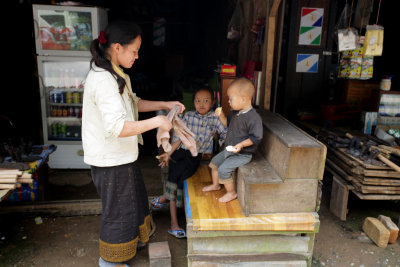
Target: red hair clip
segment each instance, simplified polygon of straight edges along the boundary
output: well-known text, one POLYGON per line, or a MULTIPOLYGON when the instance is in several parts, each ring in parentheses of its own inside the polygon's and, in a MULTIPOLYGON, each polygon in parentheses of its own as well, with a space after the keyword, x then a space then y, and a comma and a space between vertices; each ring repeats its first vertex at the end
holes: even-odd
POLYGON ((105 45, 107 42, 107 40, 105 36, 105 32, 104 31, 100 31, 100 33, 98 39, 100 44, 105 45))

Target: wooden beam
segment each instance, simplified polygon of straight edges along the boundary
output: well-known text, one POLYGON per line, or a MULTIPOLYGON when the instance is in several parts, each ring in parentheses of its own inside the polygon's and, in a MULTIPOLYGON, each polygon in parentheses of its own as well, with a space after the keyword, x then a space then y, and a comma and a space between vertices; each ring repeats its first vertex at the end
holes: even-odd
POLYGON ((271 88, 272 82, 272 78, 273 64, 275 45, 276 30, 277 18, 278 9, 281 2, 281 0, 274 0, 270 13, 268 20, 268 28, 267 51, 266 74, 265 94, 264 103, 264 109, 270 109, 271 88))
POLYGON ((267 12, 267 18, 268 18, 266 26, 267 29, 265 33, 263 50, 267 52, 263 54, 263 69, 262 74, 263 72, 261 88, 264 88, 263 93, 264 91, 263 97, 264 101, 263 102, 263 108, 269 111, 270 107, 271 89, 274 54, 275 44, 276 31, 277 19, 278 10, 282 0, 273 0, 272 7, 267 12))
MULTIPOLYGON (((11 214, 16 213, 21 214, 21 213, 33 215, 37 215, 64 216, 75 216, 94 215, 98 215, 102 214, 102 206, 101 199, 86 199, 84 200, 72 200, 50 201, 40 201, 32 203, 6 203, 0 206, 0 215, 11 214)), ((149 196, 148 201, 150 202, 156 196, 149 196)))

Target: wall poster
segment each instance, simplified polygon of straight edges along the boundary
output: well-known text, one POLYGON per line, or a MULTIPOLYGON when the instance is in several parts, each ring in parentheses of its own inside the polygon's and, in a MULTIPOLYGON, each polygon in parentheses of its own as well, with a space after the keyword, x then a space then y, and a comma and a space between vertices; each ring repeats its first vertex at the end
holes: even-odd
POLYGON ((312 45, 319 46, 321 43, 322 28, 323 24, 324 8, 315 8, 303 7, 301 12, 300 27, 299 38, 298 45, 312 45))
POLYGON ((296 67, 296 72, 311 73, 316 73, 318 72, 318 68, 319 54, 297 54, 296 67))

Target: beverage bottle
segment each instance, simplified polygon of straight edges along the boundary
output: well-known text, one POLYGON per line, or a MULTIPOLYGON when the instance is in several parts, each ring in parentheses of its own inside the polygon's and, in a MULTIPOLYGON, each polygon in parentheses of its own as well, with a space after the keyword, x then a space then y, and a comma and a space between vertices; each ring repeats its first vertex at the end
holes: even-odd
POLYGON ((67 117, 68 115, 68 108, 66 107, 62 107, 62 115, 63 117, 67 117))
POLYGON ((63 116, 63 112, 62 107, 58 106, 56 107, 57 109, 57 115, 58 117, 62 117, 63 116))
POLYGON ((56 117, 57 115, 57 107, 56 106, 52 106, 51 109, 51 115, 52 117, 56 117))
POLYGON ((55 122, 51 124, 52 130, 52 135, 53 137, 57 137, 58 135, 58 126, 57 122, 55 122))
POLYGON ((63 123, 59 123, 58 132, 59 130, 59 137, 63 137, 62 138, 66 137, 66 129, 67 127, 65 122, 61 122, 63 123))

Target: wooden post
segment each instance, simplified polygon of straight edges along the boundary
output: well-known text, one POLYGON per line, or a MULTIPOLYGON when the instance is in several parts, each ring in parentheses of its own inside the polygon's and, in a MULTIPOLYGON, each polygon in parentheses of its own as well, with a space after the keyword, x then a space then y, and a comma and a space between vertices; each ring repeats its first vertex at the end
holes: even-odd
POLYGON ((278 9, 282 0, 273 0, 272 7, 267 12, 267 16, 268 18, 266 26, 267 30, 265 32, 263 49, 264 51, 263 56, 262 79, 261 88, 264 88, 263 93, 264 91, 263 99, 264 97, 263 106, 264 109, 269 110, 270 108, 271 87, 272 81, 272 75, 274 54, 275 42, 276 29, 278 9))

